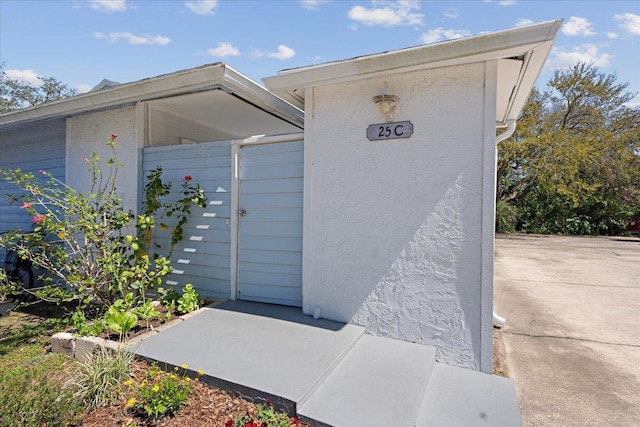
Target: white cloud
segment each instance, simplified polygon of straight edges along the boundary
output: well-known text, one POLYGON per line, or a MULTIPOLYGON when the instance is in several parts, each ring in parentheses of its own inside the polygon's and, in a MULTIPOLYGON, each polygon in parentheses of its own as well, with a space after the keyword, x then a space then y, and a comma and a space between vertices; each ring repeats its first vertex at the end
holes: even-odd
POLYGON ((614 56, 603 52, 600 52, 597 46, 593 44, 582 44, 584 45, 574 47, 573 49, 569 51, 559 48, 553 48, 550 56, 544 68, 551 70, 561 68, 567 68, 573 66, 579 62, 592 63, 596 66, 601 67, 609 67, 611 60, 614 56))
POLYGON ((94 87, 88 84, 75 84, 74 87, 78 93, 79 94, 90 92, 89 91, 94 87))
POLYGON ((207 16, 208 15, 214 15, 218 4, 218 0, 193 0, 189 1, 185 1, 185 5, 190 11, 199 15, 207 16))
POLYGON ((108 13, 118 12, 127 10, 126 0, 89 0, 89 7, 92 9, 108 13))
POLYGON ((625 13, 623 14, 618 14, 614 15, 614 19, 619 22, 619 27, 625 30, 631 35, 640 35, 640 15, 632 13, 625 13))
POLYGON ((216 48, 211 48, 207 50, 207 54, 211 56, 218 57, 237 56, 240 54, 239 50, 230 43, 226 42, 219 42, 216 48))
POLYGON ((524 18, 520 18, 516 23, 515 26, 518 27, 526 26, 530 25, 534 23, 534 21, 529 19, 524 18))
POLYGON ((592 28, 592 24, 585 18, 577 17, 572 16, 562 27, 562 33, 568 36, 590 36, 595 34, 592 28))
POLYGON ((620 35, 614 32, 607 32, 607 37, 611 39, 617 39, 619 36, 620 35))
POLYGON ((439 27, 434 29, 430 30, 422 35, 421 39, 423 43, 428 44, 437 42, 443 40, 455 39, 471 35, 470 31, 464 30, 446 29, 439 27))
POLYGON ((295 51, 291 48, 285 45, 279 45, 276 52, 265 52, 255 49, 249 54, 253 58, 257 58, 266 57, 278 59, 283 60, 289 59, 295 56, 295 51))
MULTIPOLYGON (((511 6, 517 4, 517 1, 515 0, 503 0, 496 2, 501 6, 511 6)), ((483 0, 484 3, 492 3, 496 0, 483 0)))
POLYGON ((633 98, 627 102, 622 105, 624 105, 629 108, 635 108, 640 107, 640 93, 633 98))
POLYGON ((350 9, 348 13, 348 17, 353 20, 364 25, 369 26, 379 25, 389 27, 401 25, 422 25, 424 15, 412 12, 415 10, 420 10, 420 2, 404 0, 395 2, 387 1, 373 1, 374 8, 367 8, 360 6, 355 6, 350 9))
POLYGON ((303 8, 310 10, 317 10, 323 4, 327 3, 332 0, 300 0, 300 3, 303 8))
POLYGON ((98 39, 105 39, 111 42, 117 42, 121 39, 128 40, 129 44, 136 45, 167 45, 171 40, 170 38, 161 36, 150 36, 146 35, 142 36, 137 36, 129 32, 114 32, 106 34, 99 32, 94 33, 94 37, 98 39))
POLYGON ((4 70, 4 72, 9 78, 13 80, 17 80, 28 84, 33 86, 40 87, 42 82, 38 79, 38 75, 33 69, 21 70, 17 70, 13 69, 11 70, 4 70))
POLYGON ((289 59, 295 56, 295 51, 291 48, 285 45, 279 45, 276 52, 269 53, 265 56, 272 58, 283 60, 289 59))
POLYGON ((448 18, 454 19, 459 17, 459 9, 454 7, 450 7, 444 12, 444 16, 448 18))

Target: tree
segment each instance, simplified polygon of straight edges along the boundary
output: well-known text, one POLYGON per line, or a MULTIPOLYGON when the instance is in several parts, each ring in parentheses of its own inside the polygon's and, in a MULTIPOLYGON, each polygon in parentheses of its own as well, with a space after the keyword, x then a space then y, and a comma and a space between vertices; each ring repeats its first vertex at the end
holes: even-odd
POLYGON ((635 95, 627 91, 628 83, 618 83, 616 74, 603 74, 592 64, 580 63, 566 70, 556 70, 545 91, 534 90, 522 111, 517 130, 511 138, 500 143, 499 147, 497 200, 501 205, 501 212, 516 212, 515 230, 527 232, 585 234, 614 234, 620 232, 630 214, 640 206, 640 107, 631 108, 625 105, 635 95), (506 202, 513 210, 505 209, 506 202))
POLYGON ((78 91, 52 77, 37 77, 40 81, 40 85, 35 85, 15 79, 10 78, 2 69, 4 65, 0 65, 0 115, 9 112, 45 103, 76 95, 78 91))

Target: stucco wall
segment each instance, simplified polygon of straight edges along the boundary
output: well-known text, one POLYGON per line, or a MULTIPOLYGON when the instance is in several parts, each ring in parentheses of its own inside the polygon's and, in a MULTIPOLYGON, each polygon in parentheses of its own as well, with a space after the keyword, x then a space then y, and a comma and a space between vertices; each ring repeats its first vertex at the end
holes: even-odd
MULTIPOLYGON (((129 106, 123 108, 75 116, 67 120, 66 182, 73 188, 82 191, 90 190, 91 183, 91 177, 88 170, 88 164, 82 159, 89 156, 94 152, 100 155, 102 161, 114 156, 110 148, 106 145, 112 133, 116 135, 116 154, 119 161, 123 165, 118 172, 116 184, 118 193, 122 198, 125 207, 133 212, 137 212, 139 184, 139 149, 138 136, 136 132, 136 106, 129 106)), ((108 167, 103 167, 103 171, 107 171, 108 167)))
POLYGON ((483 132, 485 115, 483 63, 402 74, 308 89, 306 99, 305 162, 305 213, 303 298, 304 312, 311 313, 319 306, 322 317, 364 325, 370 333, 437 346, 440 360, 453 365, 479 369, 480 360, 481 310, 491 304, 482 293, 482 245, 481 238, 483 191, 483 132), (366 126, 385 121, 372 100, 387 81, 390 92, 400 96, 395 121, 410 120, 415 127, 412 138, 370 142, 366 137, 366 126))

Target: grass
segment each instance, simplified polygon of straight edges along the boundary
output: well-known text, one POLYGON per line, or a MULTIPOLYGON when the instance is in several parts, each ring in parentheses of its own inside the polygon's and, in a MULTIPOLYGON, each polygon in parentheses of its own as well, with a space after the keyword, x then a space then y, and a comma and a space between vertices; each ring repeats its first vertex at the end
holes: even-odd
MULTIPOLYGON (((52 334, 69 328, 70 322, 64 318, 65 312, 36 304, 28 308, 26 312, 13 312, 8 316, 0 318, 0 427, 11 426, 37 427, 46 426, 130 426, 147 427, 161 425, 165 427, 191 426, 262 425, 273 427, 307 425, 263 405, 256 405, 239 397, 194 381, 187 398, 174 405, 177 412, 157 420, 145 414, 138 406, 149 402, 141 391, 148 382, 153 393, 157 383, 159 392, 164 383, 151 381, 150 376, 159 379, 171 376, 172 372, 163 373, 139 360, 130 365, 129 354, 123 354, 123 360, 98 352, 90 363, 80 364, 69 356, 48 352, 52 334), (115 392, 107 396, 102 393, 106 390, 115 392)), ((164 413, 163 406, 168 407, 166 401, 150 401, 157 406, 151 408, 164 413)), ((177 401, 176 396, 169 395, 171 405, 177 401)))
POLYGON ((82 409, 70 391, 63 386, 68 373, 69 357, 59 354, 47 353, 45 348, 49 341, 50 335, 66 327, 67 321, 60 319, 33 319, 23 313, 12 313, 11 316, 0 318, 0 426, 64 426, 71 422, 82 409))

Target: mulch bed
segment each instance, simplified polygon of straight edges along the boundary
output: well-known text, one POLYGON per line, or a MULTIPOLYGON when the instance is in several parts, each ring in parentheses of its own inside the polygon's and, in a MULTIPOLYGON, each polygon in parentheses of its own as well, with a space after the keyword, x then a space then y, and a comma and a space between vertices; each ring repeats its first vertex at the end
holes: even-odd
MULTIPOLYGON (((112 405, 96 409, 88 413, 81 415, 79 423, 74 426, 91 427, 121 427, 134 425, 138 427, 182 427, 219 426, 224 427, 229 420, 233 420, 234 416, 239 412, 248 414, 255 419, 257 415, 257 410, 254 404, 221 390, 212 388, 206 384, 196 381, 188 399, 176 414, 156 421, 146 419, 137 416, 125 407, 127 400, 133 396, 133 392, 126 390, 119 401, 112 405)), ((133 373, 135 380, 143 379, 149 366, 145 361, 136 360, 134 364, 133 373)), ((310 427, 307 423, 300 423, 299 426, 310 427)))

